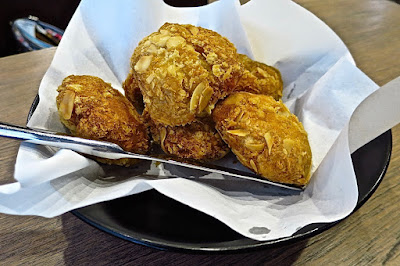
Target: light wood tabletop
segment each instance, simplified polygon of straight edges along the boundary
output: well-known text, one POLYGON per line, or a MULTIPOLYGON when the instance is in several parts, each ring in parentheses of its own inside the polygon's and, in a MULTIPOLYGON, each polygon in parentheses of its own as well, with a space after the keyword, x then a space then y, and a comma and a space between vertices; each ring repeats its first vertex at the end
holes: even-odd
MULTIPOLYGON (((351 265, 360 264, 400 264, 400 165, 400 124, 392 129, 393 141, 392 157, 386 175, 377 190, 364 205, 348 218, 321 234, 294 243, 251 251, 226 254, 190 254, 181 252, 163 251, 125 241, 94 228, 69 213, 50 219, 31 216, 16 216, 0 214, 0 265, 79 265, 83 264, 96 265, 189 264, 266 264, 301 265, 306 264, 321 265, 322 263, 351 265)), ((331 0, 327 1, 315 0, 297 0, 296 2, 315 14, 336 32, 348 47, 360 69, 379 85, 383 85, 400 75, 400 5, 393 1, 383 0, 331 0)), ((23 54, 0 58, 0 121, 24 126, 29 109, 37 93, 39 84, 53 57, 56 48, 52 48, 23 54)), ((0 138, 0 184, 13 182, 13 172, 19 141, 0 138)))

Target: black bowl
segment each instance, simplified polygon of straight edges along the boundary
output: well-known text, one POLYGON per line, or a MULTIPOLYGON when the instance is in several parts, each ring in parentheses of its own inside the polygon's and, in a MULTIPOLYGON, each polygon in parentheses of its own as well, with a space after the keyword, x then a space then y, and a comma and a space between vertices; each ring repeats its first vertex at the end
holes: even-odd
MULTIPOLYGON (((160 249, 164 249, 197 252, 225 252, 260 248, 286 244, 318 234, 340 222, 311 224, 301 229, 291 236, 263 242, 248 239, 232 230, 224 224, 213 218, 163 195, 154 190, 150 190, 138 194, 92 205, 72 211, 78 217, 84 221, 102 230, 120 238, 133 242, 160 249)), ((392 136, 390 130, 365 145, 352 154, 352 161, 356 175, 359 193, 357 205, 353 213, 364 204, 377 188, 383 178, 389 164, 392 147, 392 136)), ((38 95, 34 101, 28 116, 28 121, 40 100, 38 95)))

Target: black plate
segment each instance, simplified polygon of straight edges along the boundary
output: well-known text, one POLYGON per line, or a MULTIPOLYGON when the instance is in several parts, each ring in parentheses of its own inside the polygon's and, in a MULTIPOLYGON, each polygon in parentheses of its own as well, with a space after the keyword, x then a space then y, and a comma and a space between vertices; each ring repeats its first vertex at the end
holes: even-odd
MULTIPOLYGON (((174 250, 204 252, 217 252, 256 249, 295 241, 318 234, 338 223, 339 222, 312 224, 307 226, 298 231, 293 236, 262 242, 257 241, 246 238, 232 230, 224 224, 209 216, 165 196, 154 190, 150 190, 142 193, 89 206, 71 212, 84 221, 102 230, 120 238, 133 242, 156 248, 174 250)), ((359 194, 358 202, 355 211, 364 204, 380 184, 389 164, 392 147, 392 137, 390 129, 352 154, 352 159, 357 179, 359 194)), ((29 113, 28 120, 39 102, 39 97, 36 97, 29 113)))

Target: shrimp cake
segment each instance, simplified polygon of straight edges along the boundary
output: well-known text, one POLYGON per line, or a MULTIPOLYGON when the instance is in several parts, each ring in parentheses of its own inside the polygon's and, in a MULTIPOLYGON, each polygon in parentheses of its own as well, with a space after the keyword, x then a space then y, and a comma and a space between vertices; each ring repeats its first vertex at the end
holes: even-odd
POLYGON ((243 71, 235 46, 228 39, 213 31, 196 26, 166 23, 156 32, 151 34, 140 41, 131 58, 131 65, 132 73, 140 88, 145 105, 153 121, 164 125, 175 126, 188 124, 198 117, 209 116, 217 101, 223 98, 234 90, 243 71))
POLYGON ((291 184, 298 186, 303 186, 307 184, 310 178, 311 160, 312 156, 307 134, 302 125, 295 115, 291 114, 287 107, 280 101, 276 101, 270 96, 258 94, 258 95, 245 92, 239 92, 232 94, 223 101, 218 104, 213 112, 213 118, 216 123, 216 128, 221 135, 223 139, 229 146, 242 164, 269 180, 280 183, 291 184))
POLYGON ((241 62, 244 69, 244 73, 239 80, 236 91, 244 91, 253 93, 258 94, 262 94, 272 96, 275 100, 279 100, 282 97, 283 83, 279 70, 273 67, 251 59, 247 56, 243 54, 238 54, 240 63, 241 62))
MULTIPOLYGON (((97 77, 89 76, 78 76, 72 75, 65 78, 57 90, 59 94, 56 99, 59 116, 61 121, 70 131, 72 135, 84 138, 111 142, 117 144, 125 150, 130 152, 141 153, 147 153, 149 149, 149 136, 147 130, 140 116, 133 107, 131 103, 118 91, 112 88, 110 84, 97 77)), ((128 164, 129 160, 116 160, 116 164, 128 164)), ((115 160, 100 159, 103 161, 110 162, 115 160)))

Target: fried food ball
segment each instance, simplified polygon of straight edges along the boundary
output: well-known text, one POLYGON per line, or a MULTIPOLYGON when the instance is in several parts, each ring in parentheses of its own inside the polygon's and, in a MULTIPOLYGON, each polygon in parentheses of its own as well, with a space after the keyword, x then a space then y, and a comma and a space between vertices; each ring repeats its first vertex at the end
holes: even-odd
POLYGON ((213 118, 216 123, 216 128, 221 135, 223 139, 230 147, 241 163, 258 174, 272 181, 276 182, 303 186, 307 184, 310 178, 311 160, 312 155, 308 140, 307 134, 302 125, 298 120, 296 116, 290 113, 286 106, 280 101, 276 101, 270 96, 258 94, 258 95, 245 92, 231 93, 231 95, 217 105, 213 112, 213 118))
POLYGON ((213 121, 210 119, 197 119, 191 123, 183 126, 169 126, 162 124, 153 122, 150 117, 147 109, 143 109, 142 96, 138 87, 138 85, 131 72, 124 83, 123 86, 126 96, 131 103, 135 106, 137 110, 143 110, 143 117, 145 122, 150 129, 151 135, 155 143, 161 146, 164 152, 171 155, 186 159, 192 159, 202 161, 212 161, 217 160, 225 156, 230 151, 229 147, 225 144, 216 130, 215 130, 213 121))
MULTIPOLYGON (((230 150, 215 129, 213 121, 209 119, 197 119, 191 123, 183 126, 169 126, 162 124, 153 122, 150 117, 147 109, 144 109, 143 116, 145 122, 150 129, 151 135, 155 143, 161 146, 162 150, 167 154, 179 157, 185 159, 192 159, 202 161, 212 161, 217 160, 225 156, 230 150)), ((136 82, 130 73, 123 85, 128 100, 135 106, 137 110, 143 110, 142 96, 136 82)))
POLYGON ((156 32, 151 34, 140 41, 131 58, 132 73, 140 88, 144 102, 153 121, 166 125, 173 126, 184 125, 193 121, 198 117, 210 115, 217 101, 230 93, 236 86, 238 80, 242 74, 243 70, 239 61, 235 46, 227 39, 213 31, 196 26, 166 23, 156 32))
POLYGON ((251 59, 247 56, 243 54, 238 54, 239 60, 242 64, 245 69, 243 75, 241 76, 237 85, 236 91, 244 91, 253 93, 258 94, 262 94, 272 96, 275 100, 279 100, 282 97, 283 83, 279 70, 273 67, 251 59))
MULTIPOLYGON (((221 138, 217 131, 215 130, 213 121, 209 119, 202 119, 196 120, 189 124, 182 126, 175 126, 173 127, 155 123, 149 119, 149 124, 152 137, 155 143, 161 146, 162 150, 167 154, 179 157, 185 159, 191 159, 201 161, 214 161, 220 159, 226 155, 230 150, 229 148, 221 138)), ((146 116, 146 109, 143 116, 146 116)))
MULTIPOLYGON (((131 103, 119 92, 111 87, 111 84, 104 82, 101 78, 90 76, 78 76, 72 75, 65 78, 57 90, 59 93, 56 99, 57 107, 61 122, 69 129, 72 135, 84 138, 112 142, 117 144, 127 151, 138 153, 146 153, 149 149, 149 138, 147 130, 140 116, 134 109, 131 103)), ((103 159, 99 159, 103 162, 121 164, 129 164, 134 161, 128 159, 111 160, 103 159)))

